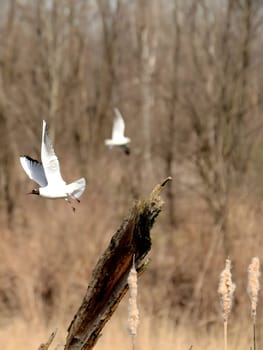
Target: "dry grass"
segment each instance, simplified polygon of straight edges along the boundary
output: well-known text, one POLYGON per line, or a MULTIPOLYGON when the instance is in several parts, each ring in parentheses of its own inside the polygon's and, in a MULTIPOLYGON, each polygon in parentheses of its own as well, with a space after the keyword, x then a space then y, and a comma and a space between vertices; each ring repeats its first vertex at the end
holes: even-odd
MULTIPOLYGON (((152 316, 142 314, 140 326, 136 343, 138 349, 153 350, 157 350, 164 347, 166 350, 183 349, 189 349, 192 345, 194 349, 206 349, 215 350, 223 348, 223 342, 222 335, 218 327, 209 332, 203 327, 195 327, 191 325, 185 326, 177 326, 167 319, 156 319, 152 316)), ((0 330, 0 344, 6 350, 15 350, 19 348, 20 350, 37 349, 41 342, 45 342, 53 330, 57 328, 57 333, 50 349, 55 349, 57 345, 62 347, 57 348, 62 350, 65 338, 65 324, 53 324, 48 327, 39 322, 39 325, 32 325, 20 319, 16 319, 11 323, 0 330)), ((119 349, 131 349, 130 340, 127 335, 125 314, 118 313, 106 327, 96 346, 96 350, 119 349)), ((243 325, 241 330, 239 325, 231 329, 231 340, 229 346, 230 350, 234 349, 247 350, 249 347, 249 340, 244 333, 245 325, 243 325)))
MULTIPOLYGON (((101 194, 97 190, 85 193, 75 216, 63 201, 49 202, 36 198, 32 198, 23 204, 23 211, 28 214, 25 226, 17 232, 2 231, 0 245, 0 345, 5 344, 5 349, 24 348, 36 349, 40 343, 47 340, 51 331, 58 327, 57 342, 64 341, 65 331, 84 294, 91 271, 98 257, 106 247, 112 235, 129 206, 124 204, 122 210, 110 211, 107 205, 111 208, 112 202, 105 203, 103 190, 101 194)), ((141 318, 136 341, 138 348, 159 348, 164 345, 168 348, 188 349, 192 345, 196 348, 218 349, 223 347, 220 307, 217 294, 218 275, 224 262, 224 257, 219 246, 213 258, 213 263, 206 275, 206 282, 201 289, 200 298, 194 302, 194 308, 182 325, 181 322, 191 300, 198 276, 203 267, 202 263, 211 239, 211 227, 203 209, 198 210, 198 203, 188 200, 193 212, 179 213, 183 219, 177 231, 165 226, 165 209, 153 231, 153 247, 151 253, 151 261, 148 269, 139 281, 140 289, 138 299, 141 318)), ((229 216, 229 228, 232 251, 231 257, 236 282, 238 286, 235 296, 229 329, 229 349, 247 349, 251 342, 249 329, 250 307, 246 291, 247 285, 247 267, 253 255, 262 259, 260 250, 262 233, 263 207, 260 201, 246 196, 246 200, 233 199, 229 216)), ((127 299, 122 303, 121 311, 107 326, 97 346, 102 350, 108 346, 130 348, 130 340, 127 334, 127 299)), ((260 338, 262 310, 259 303, 257 314, 258 349, 262 342, 260 338)), ((261 289, 258 298, 263 298, 261 289)))
POLYGON ((224 349, 227 350, 228 348, 228 340, 227 335, 228 325, 228 321, 232 307, 233 301, 233 295, 236 287, 234 283, 232 282, 231 265, 231 261, 230 259, 226 259, 225 269, 221 272, 220 277, 218 292, 220 297, 221 306, 224 325, 224 349))
POLYGON ((253 349, 256 350, 256 315, 257 313, 258 295, 260 287, 259 279, 260 275, 260 262, 258 257, 253 257, 251 262, 248 268, 248 286, 247 290, 251 305, 251 314, 253 322, 253 349))
POLYGON ((258 257, 253 257, 251 262, 248 268, 248 286, 247 291, 250 299, 251 305, 251 313, 253 320, 254 324, 256 321, 256 313, 258 301, 258 295, 260 287, 259 281, 260 273, 260 262, 258 257))
POLYGON ((135 338, 137 334, 137 330, 139 323, 139 311, 137 303, 138 285, 137 276, 137 272, 135 266, 135 257, 134 255, 132 266, 127 280, 129 288, 128 314, 128 322, 127 326, 128 332, 131 337, 132 341, 132 346, 134 350, 135 348, 135 338))

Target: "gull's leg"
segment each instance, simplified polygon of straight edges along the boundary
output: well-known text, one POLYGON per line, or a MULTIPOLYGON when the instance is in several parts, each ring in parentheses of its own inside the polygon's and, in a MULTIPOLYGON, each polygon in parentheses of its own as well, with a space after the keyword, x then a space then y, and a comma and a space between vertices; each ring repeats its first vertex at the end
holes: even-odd
POLYGON ((69 195, 66 199, 65 197, 65 199, 67 202, 71 207, 74 213, 75 213, 76 208, 72 206, 69 195))
POLYGON ((74 200, 78 203, 80 203, 80 202, 79 198, 75 197, 74 195, 70 195, 70 198, 74 200))

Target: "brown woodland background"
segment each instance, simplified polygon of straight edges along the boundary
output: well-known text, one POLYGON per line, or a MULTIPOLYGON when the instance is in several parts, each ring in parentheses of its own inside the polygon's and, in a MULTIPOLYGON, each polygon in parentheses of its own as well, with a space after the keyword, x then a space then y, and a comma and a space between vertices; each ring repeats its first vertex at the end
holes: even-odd
POLYGON ((184 322, 198 324, 207 329, 221 322, 217 290, 218 278, 228 255, 234 263, 233 275, 237 285, 233 311, 242 321, 250 318, 249 302, 246 293, 247 267, 253 255, 262 259, 263 189, 262 181, 263 163, 262 111, 263 103, 263 2, 254 0, 45 0, 1 0, 0 5, 0 209, 0 326, 19 318, 31 324, 40 318, 47 324, 59 318, 67 325, 83 297, 92 268, 135 199, 148 194, 156 183, 171 175, 173 180, 163 194, 165 202, 164 209, 153 231, 153 246, 150 265, 140 281, 140 308, 157 318, 168 317, 175 326, 184 322), (40 157, 42 118, 47 120, 65 181, 70 182, 82 176, 87 179, 87 188, 74 216, 65 201, 51 201, 24 195, 35 186, 20 166, 19 155, 26 154, 36 159, 40 157), (126 133, 131 139, 131 154, 128 158, 121 150, 105 148, 104 141, 111 133, 114 106, 119 108, 126 122, 126 133))

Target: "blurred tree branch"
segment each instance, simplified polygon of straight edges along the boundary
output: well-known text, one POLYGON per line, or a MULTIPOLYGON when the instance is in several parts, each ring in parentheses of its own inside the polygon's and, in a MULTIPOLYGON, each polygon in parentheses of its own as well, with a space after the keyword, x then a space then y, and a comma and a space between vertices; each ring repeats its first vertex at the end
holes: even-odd
MULTIPOLYGON (((171 97, 167 100, 168 110, 167 134, 166 151, 165 157, 166 159, 166 173, 173 175, 174 154, 174 150, 175 118, 178 111, 178 97, 179 81, 178 74, 180 58, 181 50, 181 25, 179 20, 180 14, 180 10, 179 5, 177 0, 174 1, 173 14, 174 24, 172 34, 173 39, 171 52, 172 58, 172 69, 170 81, 170 85, 171 97)), ((174 188, 171 183, 168 186, 167 194, 169 215, 169 220, 172 227, 176 226, 175 208, 174 188)))
POLYGON ((11 90, 15 81, 15 78, 13 70, 14 65, 17 59, 17 53, 15 49, 15 45, 13 41, 15 40, 14 29, 16 17, 16 0, 10 0, 5 26, 0 40, 1 40, 2 51, 0 53, 0 142, 1 148, 5 151, 0 153, 0 162, 1 166, 0 175, 0 192, 1 206, 3 207, 2 214, 9 228, 13 228, 13 224, 15 209, 15 194, 14 189, 15 179, 13 169, 14 163, 15 161, 14 156, 16 149, 16 144, 12 127, 12 122, 9 117, 8 112, 9 112, 8 99, 7 97, 11 90))
POLYGON ((143 147, 143 166, 144 170, 142 174, 144 184, 151 182, 153 174, 152 155, 152 118, 154 102, 154 94, 155 90, 154 77, 156 70, 156 65, 158 42, 158 8, 159 4, 157 0, 148 3, 143 0, 137 0, 137 35, 139 54, 139 65, 140 69, 139 73, 140 87, 140 108, 141 106, 140 114, 141 122, 143 126, 142 130, 144 142, 143 147))

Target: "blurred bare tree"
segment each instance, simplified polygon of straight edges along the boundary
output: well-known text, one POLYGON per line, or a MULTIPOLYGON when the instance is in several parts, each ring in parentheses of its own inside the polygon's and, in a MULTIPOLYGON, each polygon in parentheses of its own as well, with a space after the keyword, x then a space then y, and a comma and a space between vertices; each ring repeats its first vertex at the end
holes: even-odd
MULTIPOLYGON (((176 167, 183 169, 191 153, 197 171, 189 176, 196 179, 197 188, 209 206, 215 225, 219 223, 226 232, 227 207, 230 192, 246 173, 255 141, 255 134, 249 131, 257 128, 260 97, 255 71, 258 53, 257 44, 259 31, 261 27, 261 3, 251 0, 226 0, 220 5, 203 0, 183 2, 179 0, 170 1, 163 8, 161 0, 147 2, 138 0, 131 3, 120 0, 112 2, 101 0, 95 2, 82 0, 44 1, 10 1, 2 18, 0 38, 1 88, 0 100, 2 141, 6 146, 1 154, 1 195, 4 211, 11 217, 15 205, 14 192, 21 182, 12 175, 18 150, 25 145, 25 139, 31 143, 34 151, 38 151, 39 127, 41 118, 47 118, 54 136, 64 135, 58 141, 63 149, 71 145, 82 171, 90 177, 96 177, 97 170, 91 164, 105 161, 103 139, 111 131, 112 109, 116 104, 123 107, 136 152, 130 162, 135 176, 145 184, 149 184, 162 174, 174 175, 176 167)), ((168 190, 169 220, 172 228, 176 225, 175 190, 173 183, 168 190)), ((136 185, 134 179, 128 188, 136 196, 136 185)))
MULTIPOLYGON (((9 232, 26 232, 28 237, 40 232, 45 234, 38 238, 45 249, 54 242, 52 264, 41 265, 41 276, 45 275, 48 282, 52 273, 48 266, 56 263, 58 249, 62 261, 74 245, 84 247, 87 240, 81 229, 86 224, 94 237, 94 251, 104 245, 104 235, 126 211, 127 204, 165 176, 173 176, 174 180, 167 191, 167 206, 156 229, 165 233, 157 238, 165 253, 178 248, 178 259, 174 263, 174 255, 160 263, 170 264, 171 270, 165 268, 167 284, 172 288, 183 280, 185 289, 177 295, 186 297, 181 305, 189 303, 190 297, 194 302, 193 307, 199 310, 196 301, 209 303, 209 298, 202 298, 202 285, 213 259, 233 251, 228 223, 230 204, 243 191, 242 185, 255 181, 254 175, 262 162, 262 138, 259 133, 262 129, 262 26, 263 6, 261 1, 251 0, 154 0, 150 1, 136 0, 49 0, 2 0, 0 5, 0 216, 2 227, 9 232), (41 121, 47 119, 66 180, 85 175, 88 185, 83 200, 91 216, 84 214, 69 223, 68 214, 61 202, 44 201, 24 195, 33 185, 21 168, 19 162, 20 152, 36 158, 40 157, 41 121), (111 133, 114 107, 118 107, 124 116, 127 136, 131 137, 131 153, 129 157, 115 149, 105 149, 104 140, 111 133), (69 236, 75 234, 76 240, 69 239, 64 251, 60 249, 62 236, 69 225, 69 236), (185 275, 185 264, 197 265, 185 275), (175 280, 168 274, 175 269, 177 274, 175 280), (49 220, 55 211, 57 220, 49 220), (110 213, 105 208, 115 208, 110 213), (57 239, 52 241, 53 233, 57 239)), ((58 295, 52 284, 43 303, 58 295)), ((71 258, 82 267, 85 253, 80 259, 71 258)), ((262 190, 261 179, 257 174, 257 187, 262 190)), ((168 290, 165 284, 163 301, 168 290)), ((33 282, 32 293, 36 290, 33 282)))
MULTIPOLYGON (((253 76, 253 62, 252 57, 253 47, 256 37, 256 27, 258 19, 256 2, 249 0, 240 1, 228 0, 221 8, 209 7, 206 1, 193 2, 188 20, 189 26, 188 39, 189 45, 188 52, 191 63, 191 75, 184 93, 184 105, 191 119, 191 126, 196 138, 194 160, 199 175, 204 186, 203 195, 211 210, 215 224, 221 227, 223 235, 226 235, 227 212, 230 191, 245 177, 255 139, 254 133, 249 136, 253 122, 253 116, 258 106, 249 77, 253 76)), ((226 236, 224 242, 227 255, 229 253, 226 236)))

